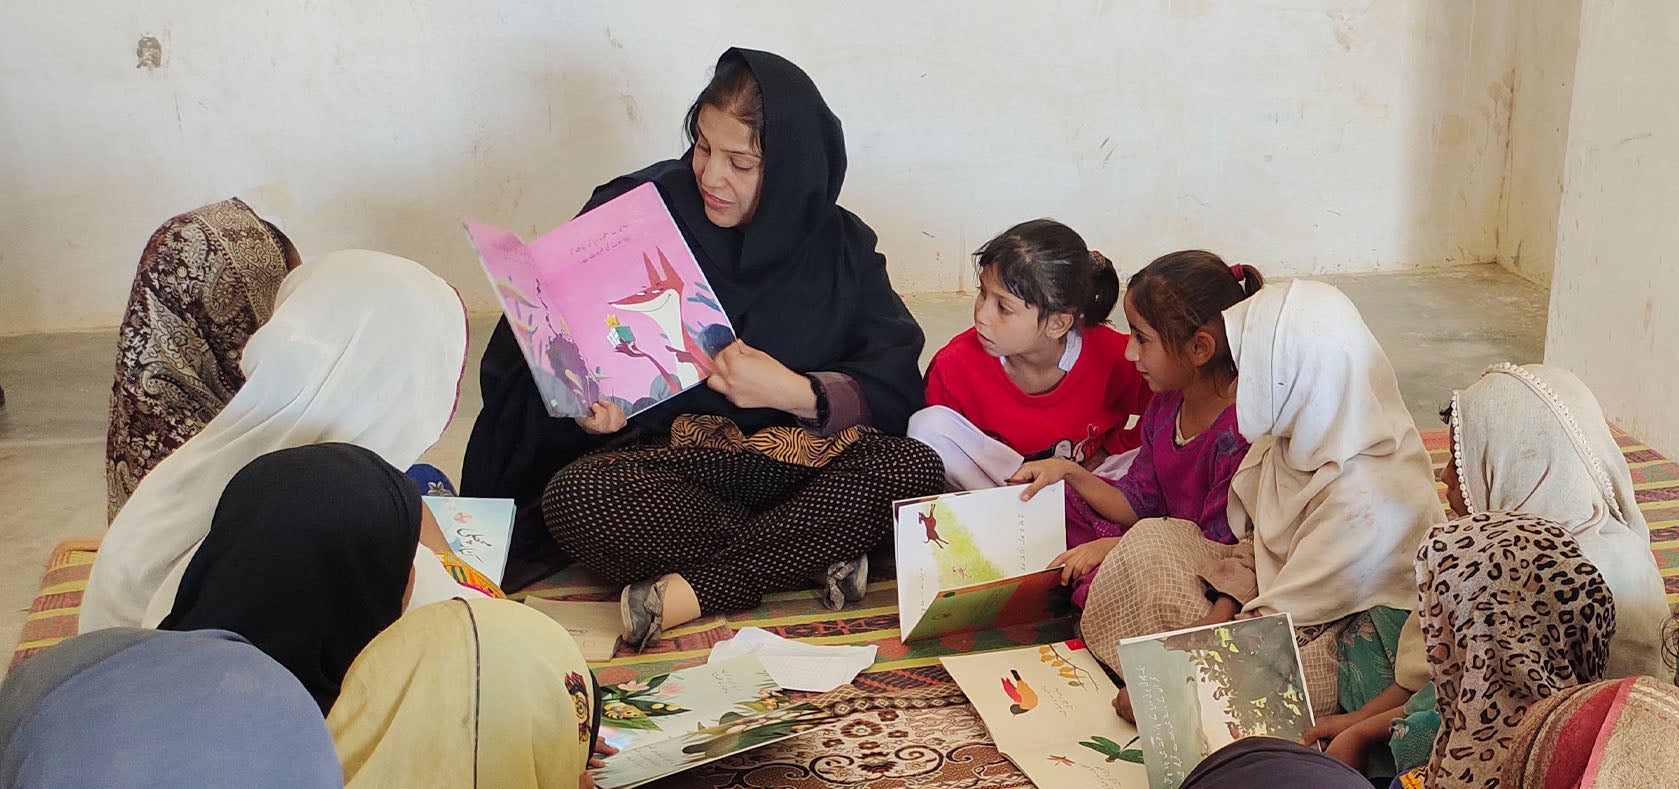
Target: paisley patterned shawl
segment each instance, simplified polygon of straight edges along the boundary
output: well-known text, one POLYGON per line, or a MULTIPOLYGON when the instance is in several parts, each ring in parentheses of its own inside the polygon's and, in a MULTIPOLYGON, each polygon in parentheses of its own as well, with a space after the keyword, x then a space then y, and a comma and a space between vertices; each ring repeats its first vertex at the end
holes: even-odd
POLYGON ((154 233, 143 251, 120 331, 107 440, 108 519, 113 519, 141 480, 158 463, 196 433, 223 408, 244 383, 239 358, 249 336, 272 315, 277 291, 296 255, 286 238, 236 197, 190 211, 168 220, 154 233))

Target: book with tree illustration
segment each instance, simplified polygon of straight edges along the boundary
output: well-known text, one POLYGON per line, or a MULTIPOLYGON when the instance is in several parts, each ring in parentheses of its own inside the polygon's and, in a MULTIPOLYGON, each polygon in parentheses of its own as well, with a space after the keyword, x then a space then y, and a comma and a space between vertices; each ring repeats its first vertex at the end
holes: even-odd
POLYGON ((1176 789, 1201 760, 1225 745, 1246 736, 1268 736, 1296 742, 1314 722, 1289 614, 1279 614, 1123 640, 1117 648, 1145 751, 1150 784, 1155 789, 1176 789))
POLYGON ((1019 500, 1024 485, 962 492, 894 502, 895 536, 901 641, 905 643, 936 636, 1045 620, 1059 615, 1055 591, 1060 585, 1060 569, 1045 569, 1066 547, 1064 482, 1045 487, 1029 503, 1019 500))
POLYGON ((584 417, 597 400, 616 402, 631 416, 700 383, 708 375, 714 354, 734 341, 733 328, 654 184, 647 182, 526 244, 513 232, 470 220, 463 223, 531 370, 550 416, 584 417))
POLYGON ((1072 641, 977 654, 944 657, 940 660, 982 718, 999 750, 1039 787, 1109 789, 1140 789, 1148 782, 1136 729, 1115 714, 1111 703, 1118 689, 1081 641, 1072 641))
POLYGON ((605 766, 592 772, 600 789, 626 789, 718 759, 810 731, 828 723, 833 715, 818 706, 790 700, 754 656, 745 656, 672 672, 646 680, 599 686, 602 711, 599 740, 620 748, 620 752, 605 759, 605 766))

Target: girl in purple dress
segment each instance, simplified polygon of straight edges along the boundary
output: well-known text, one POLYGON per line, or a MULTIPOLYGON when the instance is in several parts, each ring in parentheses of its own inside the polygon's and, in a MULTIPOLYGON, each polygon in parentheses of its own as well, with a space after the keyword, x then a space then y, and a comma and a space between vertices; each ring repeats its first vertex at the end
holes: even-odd
POLYGON ((1073 603, 1083 609, 1090 582, 1103 559, 1132 525, 1146 518, 1177 518, 1195 523, 1209 540, 1231 545, 1236 541, 1225 516, 1229 483, 1249 446, 1237 429, 1235 404, 1236 372, 1220 313, 1260 289, 1264 279, 1254 267, 1240 264, 1231 267, 1213 253, 1195 250, 1165 254, 1131 277, 1122 304, 1133 336, 1125 351, 1155 394, 1140 420, 1142 443, 1136 458, 1122 479, 1106 481, 1069 460, 1051 459, 1024 464, 1013 481, 1031 483, 1021 496, 1027 500, 1043 487, 1063 479, 1067 482, 1067 549, 1051 564, 1062 564, 1062 583, 1073 585, 1073 603))

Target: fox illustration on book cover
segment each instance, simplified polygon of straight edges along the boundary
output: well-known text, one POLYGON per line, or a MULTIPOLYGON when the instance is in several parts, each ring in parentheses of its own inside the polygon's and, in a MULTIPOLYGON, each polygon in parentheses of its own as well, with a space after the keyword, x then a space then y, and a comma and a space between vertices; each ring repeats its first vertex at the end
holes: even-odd
MULTIPOLYGON (((615 352, 634 358, 646 359, 656 370, 659 378, 671 392, 677 392, 699 383, 710 371, 713 356, 722 347, 707 347, 695 331, 684 322, 682 313, 684 282, 671 265, 663 250, 658 249, 659 269, 655 270, 651 257, 643 253, 648 283, 647 287, 609 302, 610 306, 625 311, 644 314, 658 326, 663 342, 663 350, 674 358, 674 372, 667 370, 656 355, 650 354, 638 347, 635 335, 627 326, 623 326, 616 313, 608 315, 609 339, 615 352), (683 347, 675 347, 668 342, 679 336, 683 347)), ((714 344, 717 339, 714 332, 712 337, 714 344)))
POLYGON ((471 221, 464 223, 523 351, 550 416, 586 416, 594 402, 616 403, 629 417, 700 383, 711 371, 715 354, 735 340, 731 323, 654 185, 645 183, 526 244, 510 231, 471 221))

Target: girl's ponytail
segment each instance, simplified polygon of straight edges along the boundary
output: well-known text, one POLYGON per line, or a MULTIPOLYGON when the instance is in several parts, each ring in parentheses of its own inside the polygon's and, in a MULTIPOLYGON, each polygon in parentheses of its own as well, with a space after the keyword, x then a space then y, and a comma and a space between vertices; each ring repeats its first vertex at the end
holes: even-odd
POLYGON ((1246 296, 1253 296, 1264 284, 1264 278, 1256 268, 1247 264, 1239 263, 1230 267, 1231 272, 1240 283, 1246 296))
POLYGON ((1080 314, 1082 324, 1088 328, 1107 323, 1120 297, 1120 282, 1115 268, 1111 261, 1101 253, 1093 250, 1090 254, 1094 264, 1092 297, 1088 304, 1080 314))
POLYGON ((1090 327, 1107 322, 1120 297, 1120 282, 1113 265, 1103 256, 1090 250, 1082 237, 1065 225, 1050 219, 1035 219, 1015 225, 987 242, 973 254, 980 273, 990 271, 1008 292, 1038 310, 1040 324, 1054 315, 1067 314, 1077 323, 1090 327))
POLYGON ((1214 253, 1202 250, 1185 250, 1161 256, 1132 276, 1125 295, 1128 307, 1153 329, 1159 341, 1174 355, 1181 359, 1187 358, 1188 344, 1198 331, 1205 330, 1214 338, 1216 346, 1213 356, 1198 370, 1198 374, 1210 375, 1220 386, 1226 386, 1235 381, 1237 374, 1221 317, 1223 311, 1254 294, 1263 286, 1264 279, 1258 270, 1247 264, 1230 265, 1214 253))

